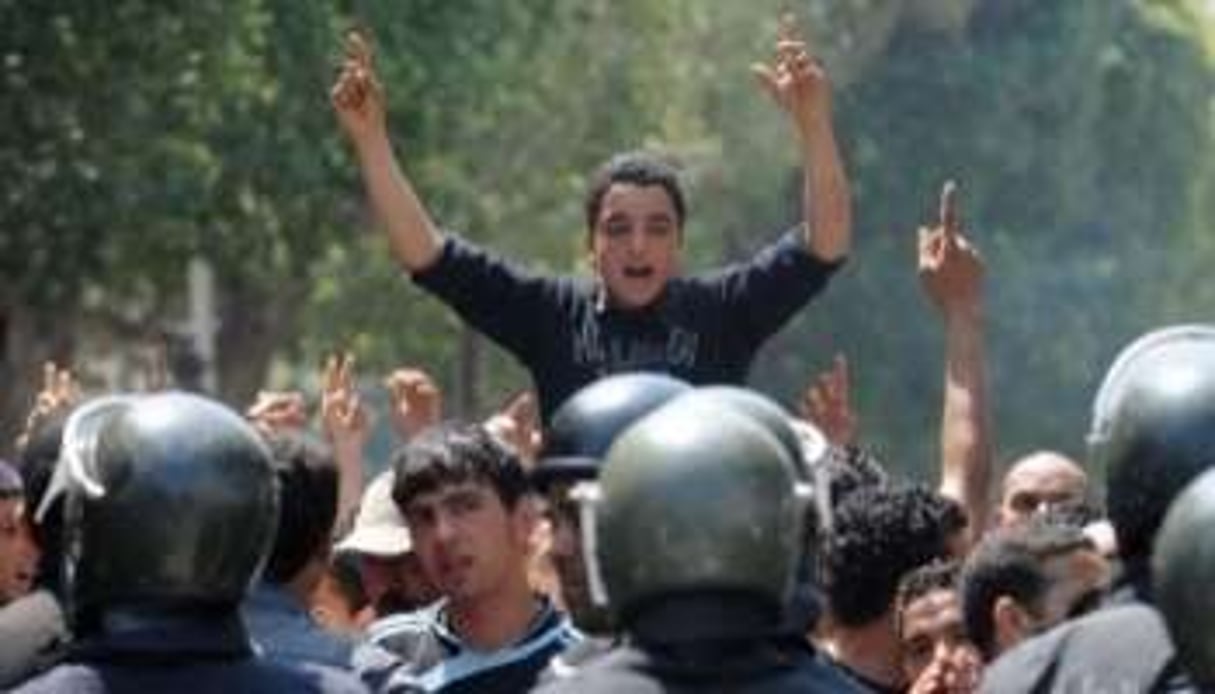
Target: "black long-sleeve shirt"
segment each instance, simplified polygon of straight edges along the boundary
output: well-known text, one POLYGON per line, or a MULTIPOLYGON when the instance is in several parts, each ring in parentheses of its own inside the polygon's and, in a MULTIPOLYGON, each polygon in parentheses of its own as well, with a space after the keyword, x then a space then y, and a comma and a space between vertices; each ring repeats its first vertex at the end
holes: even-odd
POLYGON ((554 410, 579 388, 603 376, 630 371, 665 372, 696 385, 719 383, 743 384, 759 347, 823 288, 840 263, 825 263, 806 251, 800 232, 789 232, 745 261, 707 274, 671 279, 657 301, 642 309, 618 309, 607 305, 594 281, 566 277, 549 277, 530 273, 458 237, 448 235, 437 262, 412 276, 415 282, 454 309, 464 320, 514 355, 529 370, 537 390, 542 418, 547 421, 554 410))

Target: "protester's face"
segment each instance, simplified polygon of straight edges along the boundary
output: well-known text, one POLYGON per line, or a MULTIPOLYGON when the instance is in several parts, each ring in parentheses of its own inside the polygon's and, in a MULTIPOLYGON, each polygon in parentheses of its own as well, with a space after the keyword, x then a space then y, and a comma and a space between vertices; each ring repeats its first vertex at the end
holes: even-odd
POLYGON ((410 528, 416 553, 426 574, 441 593, 454 602, 471 601, 494 593, 515 582, 525 585, 530 535, 534 525, 531 506, 520 501, 513 509, 507 509, 493 489, 482 482, 466 481, 443 486, 433 492, 422 494, 411 500, 403 512, 410 528))
POLYGON ((365 554, 360 557, 360 575, 364 590, 370 602, 379 609, 385 606, 392 606, 394 610, 418 608, 436 600, 441 594, 427 576, 415 552, 411 551, 394 557, 379 557, 365 554))
POLYGON ((343 592, 336 579, 327 571, 309 596, 310 614, 317 623, 327 630, 354 636, 361 634, 376 616, 370 603, 359 607, 353 605, 343 592))
POLYGON ((913 692, 972 692, 978 684, 980 657, 977 650, 965 637, 956 590, 938 589, 912 600, 903 611, 900 634, 903 672, 907 682, 911 683, 913 692))
POLYGON ((639 308, 650 304, 660 295, 667 282, 678 270, 680 231, 678 219, 672 200, 664 188, 656 185, 640 186, 624 183, 611 184, 603 196, 599 215, 591 237, 592 262, 612 304, 622 308, 639 308))
POLYGON ((40 555, 24 513, 24 503, 21 497, 0 498, 0 605, 16 599, 28 593, 32 588, 40 555))
POLYGON ((1083 503, 1087 482, 1083 472, 1063 458, 1044 456, 1038 459, 1017 465, 1009 474, 1005 482, 999 517, 1002 526, 1022 525, 1035 515, 1053 507, 1083 503))

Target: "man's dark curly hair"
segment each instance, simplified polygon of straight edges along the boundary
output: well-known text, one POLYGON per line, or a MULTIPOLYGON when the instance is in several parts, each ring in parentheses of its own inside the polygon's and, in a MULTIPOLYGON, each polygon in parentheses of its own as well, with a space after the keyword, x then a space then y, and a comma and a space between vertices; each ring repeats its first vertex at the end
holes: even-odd
POLYGON ((949 539, 966 527, 965 513, 958 503, 922 485, 884 487, 868 486, 857 489, 845 497, 836 509, 834 534, 828 539, 825 555, 826 592, 832 616, 841 625, 854 627, 868 624, 886 614, 893 605, 901 576, 932 561, 949 559, 949 539))

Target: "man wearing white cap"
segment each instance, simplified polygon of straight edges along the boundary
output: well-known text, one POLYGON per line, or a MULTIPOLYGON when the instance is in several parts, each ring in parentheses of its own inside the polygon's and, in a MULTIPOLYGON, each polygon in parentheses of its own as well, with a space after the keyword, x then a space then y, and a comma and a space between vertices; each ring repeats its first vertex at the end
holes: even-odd
POLYGON ((377 476, 365 490, 353 529, 334 549, 340 553, 352 553, 358 557, 363 588, 375 609, 376 617, 380 618, 396 613, 410 611, 436 600, 440 594, 424 573, 413 551, 409 530, 391 496, 393 477, 392 471, 388 470, 377 476))

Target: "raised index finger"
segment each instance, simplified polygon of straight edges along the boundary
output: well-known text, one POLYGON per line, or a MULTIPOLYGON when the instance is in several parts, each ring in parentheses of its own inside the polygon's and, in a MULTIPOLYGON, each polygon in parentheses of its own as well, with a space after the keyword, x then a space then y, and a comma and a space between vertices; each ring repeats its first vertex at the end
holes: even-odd
POLYGON ((373 57, 373 48, 367 30, 361 27, 354 27, 347 30, 345 34, 346 44, 346 49, 348 56, 362 67, 369 67, 373 57))
POLYGON ((331 393, 339 387, 339 367, 340 365, 338 353, 334 352, 327 356, 324 364, 322 378, 322 387, 325 393, 331 393))
POLYGON ((949 179, 943 186, 940 198, 939 211, 939 223, 947 237, 955 237, 960 233, 961 221, 958 206, 958 187, 955 181, 949 179))
POLYGON ((777 61, 795 61, 799 55, 813 56, 814 52, 810 41, 800 29, 794 13, 789 10, 781 14, 778 25, 777 46, 777 61))
POLYGON ((791 11, 787 10, 781 13, 778 22, 778 42, 788 42, 800 40, 799 32, 795 14, 791 11))
POLYGON ((50 393, 54 391, 56 381, 57 365, 51 360, 44 362, 42 372, 43 378, 42 391, 46 393, 50 393))

